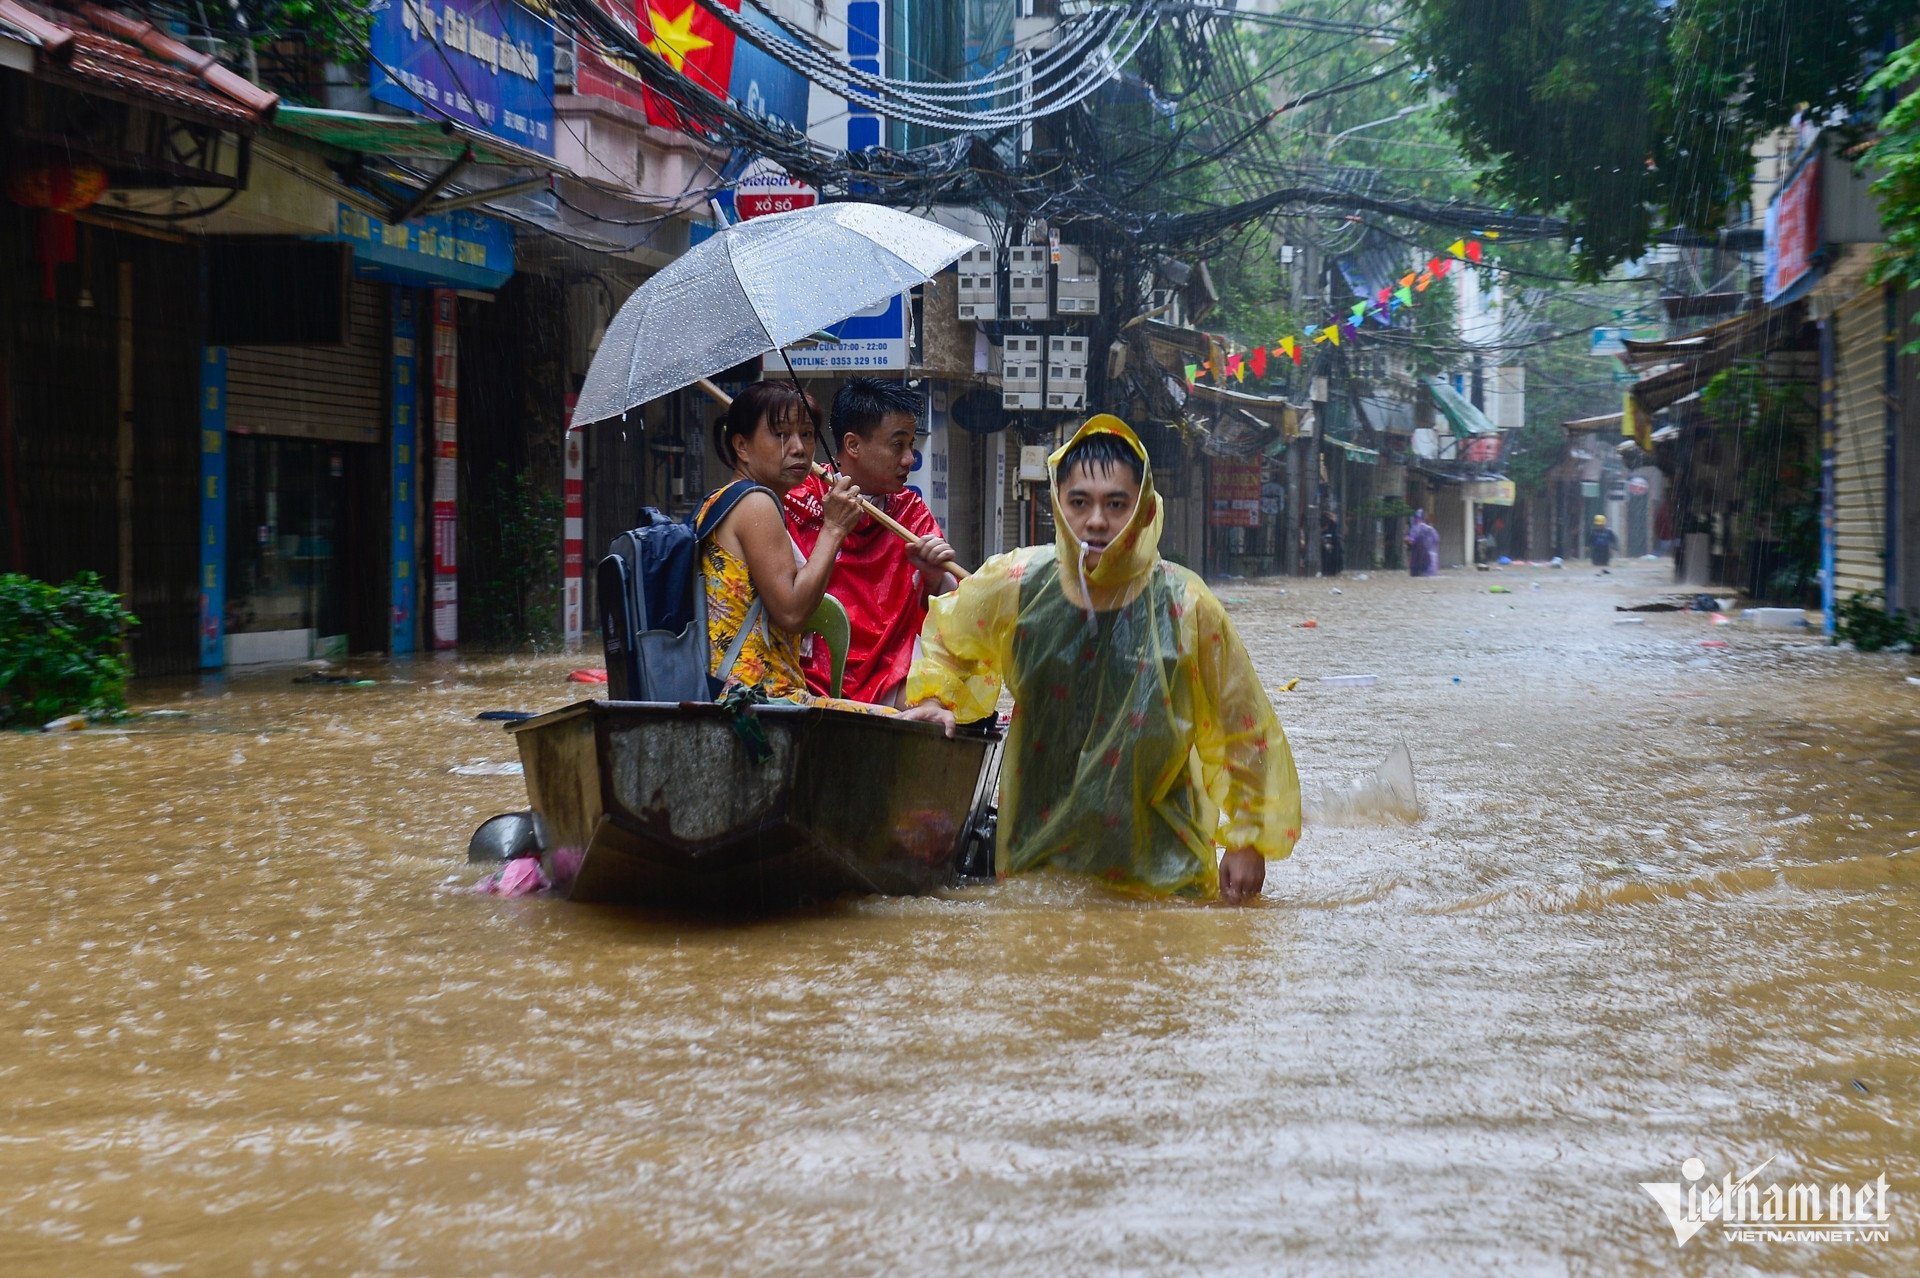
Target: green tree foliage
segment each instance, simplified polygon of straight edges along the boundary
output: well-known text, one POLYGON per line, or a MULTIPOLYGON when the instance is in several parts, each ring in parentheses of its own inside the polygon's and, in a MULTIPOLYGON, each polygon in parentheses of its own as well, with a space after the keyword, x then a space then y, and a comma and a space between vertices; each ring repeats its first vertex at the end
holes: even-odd
POLYGON ((0 727, 35 727, 73 712, 108 718, 125 712, 124 692, 129 670, 123 651, 123 635, 138 622, 94 573, 84 572, 59 586, 19 574, 0 575, 0 727))
POLYGON ((1583 266, 1592 274, 1640 254, 1656 228, 1682 226, 1698 231, 1715 229, 1746 201, 1755 139, 1803 111, 1822 119, 1853 105, 1871 69, 1870 55, 1913 11, 1912 0, 1558 0, 1408 0, 1415 51, 1453 93, 1444 115, 1491 189, 1530 211, 1567 214, 1583 266))
MULTIPOLYGON (((1881 117, 1877 138, 1865 157, 1868 168, 1876 175, 1871 187, 1879 199, 1882 222, 1887 232, 1887 244, 1876 267, 1875 282, 1892 281, 1906 288, 1920 288, 1920 92, 1907 92, 1881 117)), ((1920 79, 1920 39, 1900 49, 1866 86, 1869 93, 1900 93, 1920 79)), ((1920 351, 1918 340, 1908 350, 1920 351)))
POLYGON ((490 484, 476 496, 478 557, 487 568, 475 591, 474 607, 478 628, 488 641, 515 647, 530 646, 537 651, 551 645, 557 634, 557 603, 554 586, 560 571, 559 550, 563 505, 559 496, 543 488, 526 469, 517 471, 503 462, 495 464, 490 484))

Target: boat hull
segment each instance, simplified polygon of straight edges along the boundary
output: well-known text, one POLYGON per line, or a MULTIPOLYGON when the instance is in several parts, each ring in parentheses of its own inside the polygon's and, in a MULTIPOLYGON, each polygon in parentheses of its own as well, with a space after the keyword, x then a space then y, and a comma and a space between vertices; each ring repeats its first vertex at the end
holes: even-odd
POLYGON ((982 738, 948 738, 934 725, 817 707, 764 705, 745 712, 766 740, 763 753, 748 743, 729 712, 716 704, 585 701, 514 726, 548 877, 560 893, 585 902, 716 910, 773 908, 851 894, 910 895, 950 882, 991 743, 982 738))

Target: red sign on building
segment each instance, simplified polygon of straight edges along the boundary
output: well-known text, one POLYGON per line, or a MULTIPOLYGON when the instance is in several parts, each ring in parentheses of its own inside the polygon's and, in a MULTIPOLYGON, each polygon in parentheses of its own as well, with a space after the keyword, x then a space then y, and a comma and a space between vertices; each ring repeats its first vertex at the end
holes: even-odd
POLYGON ((1790 290, 1813 270, 1821 247, 1821 203, 1822 155, 1816 148, 1784 184, 1767 212, 1765 248, 1765 300, 1771 303, 1790 290))
POLYGON ((1210 522, 1212 527, 1261 527, 1261 493, 1262 467, 1259 458, 1212 458, 1211 466, 1212 508, 1210 522))

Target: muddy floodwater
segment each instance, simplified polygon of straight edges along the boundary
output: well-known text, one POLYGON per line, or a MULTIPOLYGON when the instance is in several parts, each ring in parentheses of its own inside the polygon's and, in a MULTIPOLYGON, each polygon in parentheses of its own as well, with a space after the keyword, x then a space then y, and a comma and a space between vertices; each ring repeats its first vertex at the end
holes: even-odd
POLYGON ((295 686, 287 672, 135 687, 135 704, 189 712, 113 730, 1 738, 0 1268, 13 1275, 381 1272, 626 1274, 1915 1273, 1920 1261, 1920 685, 1920 659, 1835 652, 1813 632, 1758 631, 1693 615, 1614 612, 1672 592, 1660 567, 1633 563, 1605 578, 1589 568, 1217 584, 1249 647, 1276 695, 1309 794, 1366 772, 1399 742, 1411 747, 1427 808, 1416 825, 1313 824, 1252 909, 1141 903, 1047 878, 726 926, 471 894, 464 841, 484 816, 525 804, 520 778, 467 767, 514 760, 511 738, 476 712, 564 705, 578 658, 426 660, 367 668, 379 687, 295 686), (1890 1183, 1887 1241, 1743 1242, 1712 1227, 1682 1246, 1642 1182, 1678 1182, 1693 1157, 1713 1184, 1770 1159, 1758 1182, 1890 1183), (1372 687, 1321 687, 1336 674, 1377 674, 1372 687))

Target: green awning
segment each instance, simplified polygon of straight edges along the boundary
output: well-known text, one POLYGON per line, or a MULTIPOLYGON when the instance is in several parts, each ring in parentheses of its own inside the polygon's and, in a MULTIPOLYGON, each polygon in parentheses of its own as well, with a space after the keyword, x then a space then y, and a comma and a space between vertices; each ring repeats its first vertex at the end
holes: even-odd
POLYGON ((1435 378, 1428 381, 1428 388, 1436 404, 1451 425, 1453 434, 1463 437, 1498 433, 1499 429, 1485 414, 1461 396, 1442 379, 1435 378))
POLYGON ((384 156, 453 161, 471 149, 474 163, 564 173, 568 172, 553 159, 456 123, 434 121, 418 117, 319 109, 282 104, 272 123, 282 131, 345 151, 384 156))
POLYGON ((1348 461, 1360 464, 1377 464, 1380 458, 1380 452, 1329 436, 1326 441, 1344 450, 1348 461))

